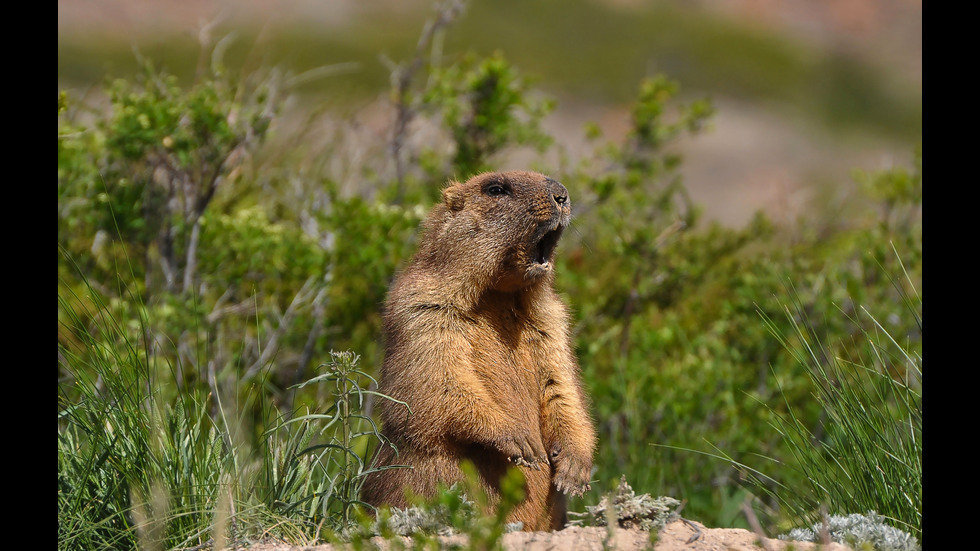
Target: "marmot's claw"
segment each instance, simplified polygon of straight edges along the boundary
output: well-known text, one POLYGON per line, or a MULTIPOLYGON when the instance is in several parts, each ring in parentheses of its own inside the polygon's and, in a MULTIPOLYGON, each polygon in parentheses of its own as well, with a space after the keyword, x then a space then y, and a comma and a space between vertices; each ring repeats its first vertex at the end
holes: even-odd
POLYGON ((555 475, 554 477, 556 489, 562 493, 579 496, 590 490, 589 475, 591 468, 591 461, 585 461, 577 460, 567 456, 558 458, 555 464, 555 475))
POLYGON ((518 466, 522 466, 541 471, 540 460, 534 458, 530 461, 519 455, 509 457, 509 460, 513 463, 518 466))
POLYGON ((556 489, 561 493, 574 496, 580 496, 591 490, 591 485, 587 483, 580 485, 569 485, 560 481, 556 483, 556 489))
POLYGON ((510 461, 517 465, 524 466, 540 470, 540 463, 548 463, 547 459, 547 455, 544 451, 544 447, 538 442, 533 442, 529 436, 522 437, 510 438, 509 446, 503 446, 514 450, 508 453, 510 461))

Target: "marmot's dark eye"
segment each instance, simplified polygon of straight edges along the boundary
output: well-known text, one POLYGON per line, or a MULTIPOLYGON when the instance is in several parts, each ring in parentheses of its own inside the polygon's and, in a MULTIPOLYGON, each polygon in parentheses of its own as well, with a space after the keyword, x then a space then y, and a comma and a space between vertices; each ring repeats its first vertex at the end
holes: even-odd
POLYGON ((507 188, 501 185, 495 184, 490 186, 486 189, 486 193, 491 196, 498 196, 507 194, 508 192, 507 188))

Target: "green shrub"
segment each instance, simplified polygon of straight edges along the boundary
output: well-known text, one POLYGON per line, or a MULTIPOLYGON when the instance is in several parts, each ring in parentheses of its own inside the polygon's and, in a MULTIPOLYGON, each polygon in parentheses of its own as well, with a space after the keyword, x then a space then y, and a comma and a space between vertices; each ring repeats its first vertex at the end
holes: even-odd
POLYGON ((540 122, 555 106, 551 100, 531 100, 529 82, 498 52, 487 58, 481 59, 471 55, 464 57, 461 61, 446 68, 434 70, 433 83, 425 97, 426 102, 438 109, 442 116, 443 124, 451 134, 455 147, 449 174, 461 178, 491 169, 490 157, 507 146, 531 145, 543 151, 553 140, 540 129, 540 122))
POLYGON ((231 454, 219 429, 209 414, 211 404, 202 393, 182 393, 175 401, 161 401, 161 380, 147 368, 153 353, 144 339, 130 339, 125 328, 103 310, 96 315, 82 314, 82 302, 75 296, 59 296, 59 303, 66 317, 60 327, 73 335, 75 344, 59 345, 59 368, 65 373, 59 381, 58 496, 60 549, 135 548, 140 541, 147 545, 172 547, 209 533, 220 497, 219 487, 229 484, 231 454))
MULTIPOLYGON (((810 379, 815 397, 826 417, 815 425, 790 408, 786 414, 773 415, 773 428, 790 446, 795 463, 807 484, 787 486, 774 496, 797 523, 815 520, 818 505, 840 514, 877 510, 889 521, 916 535, 921 535, 922 494, 922 421, 921 398, 922 365, 921 348, 915 341, 893 335, 884 322, 864 309, 855 319, 857 346, 833 349, 820 342, 810 328, 806 314, 798 308, 786 313, 795 329, 796 341, 792 345, 769 318, 765 320, 775 337, 790 349, 810 379), (861 321, 870 321, 871 328, 867 330, 861 321)), ((921 331, 921 299, 912 299, 909 314, 921 331)), ((897 287, 903 288, 909 283, 895 282, 897 287)))
POLYGON ((183 547, 267 535, 289 539, 314 538, 323 531, 347 529, 353 522, 362 478, 371 471, 366 461, 371 440, 383 441, 375 423, 362 412, 366 395, 386 397, 362 387, 374 380, 356 368, 357 358, 349 353, 334 353, 325 373, 300 385, 327 386, 330 405, 321 411, 283 413, 270 406, 260 384, 253 382, 217 395, 189 388, 171 397, 166 390, 175 384, 180 367, 173 365, 167 377, 148 368, 153 353, 144 337, 131 341, 117 321, 104 312, 92 317, 75 314, 82 306, 77 297, 63 297, 59 301, 68 319, 62 325, 75 336, 78 346, 59 346, 59 365, 66 375, 59 383, 58 495, 59 547, 66 549, 114 548, 119 549, 183 547))

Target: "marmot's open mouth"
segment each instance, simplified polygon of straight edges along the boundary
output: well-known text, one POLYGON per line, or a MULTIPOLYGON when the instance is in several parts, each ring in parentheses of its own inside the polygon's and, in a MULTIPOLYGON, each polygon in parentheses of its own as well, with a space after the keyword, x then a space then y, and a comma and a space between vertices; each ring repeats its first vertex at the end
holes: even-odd
POLYGON ((551 258, 563 231, 563 226, 559 227, 546 233, 538 242, 534 248, 533 262, 537 264, 545 264, 549 262, 551 258))

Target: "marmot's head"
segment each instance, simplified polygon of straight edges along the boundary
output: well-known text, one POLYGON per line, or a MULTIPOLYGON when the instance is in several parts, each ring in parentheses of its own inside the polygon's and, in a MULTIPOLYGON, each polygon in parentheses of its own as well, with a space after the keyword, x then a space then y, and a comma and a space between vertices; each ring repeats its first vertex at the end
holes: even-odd
POLYGON ((570 221, 571 205, 567 190, 561 183, 540 173, 523 171, 481 173, 462 183, 452 182, 442 192, 443 202, 432 210, 427 225, 427 237, 423 242, 430 250, 420 252, 431 261, 445 266, 447 271, 466 270, 484 290, 515 291, 535 283, 552 274, 554 253, 561 234, 570 221))

